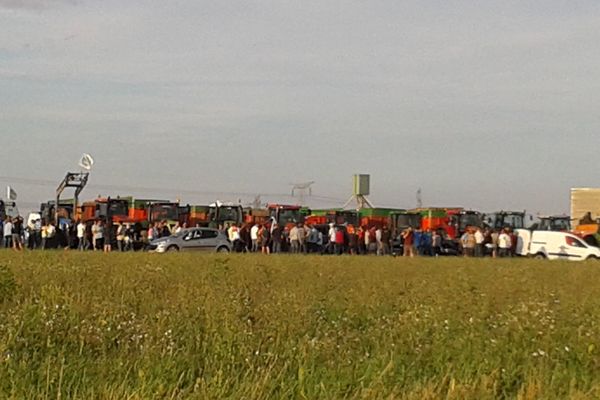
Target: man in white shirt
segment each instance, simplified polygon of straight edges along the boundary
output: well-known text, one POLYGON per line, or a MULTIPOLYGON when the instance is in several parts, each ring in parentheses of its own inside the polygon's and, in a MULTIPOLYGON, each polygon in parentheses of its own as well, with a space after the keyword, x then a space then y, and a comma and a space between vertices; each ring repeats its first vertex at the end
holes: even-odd
POLYGON ((477 228, 474 235, 476 244, 475 251, 475 257, 482 257, 485 255, 484 252, 484 241, 485 239, 483 234, 480 228, 477 228))
POLYGON ((81 221, 80 221, 77 226, 77 230, 78 248, 79 251, 83 251, 86 250, 85 236, 86 230, 86 225, 81 221))
POLYGON ((12 221, 10 217, 7 217, 4 224, 3 228, 4 246, 6 248, 11 248, 12 246, 12 240, 13 226, 12 221))
POLYGON ((512 246, 512 241, 510 236, 507 231, 508 230, 502 230, 498 238, 499 257, 508 257, 510 254, 510 250, 512 246))
POLYGON ((258 224, 254 224, 250 231, 250 236, 252 243, 252 252, 257 252, 258 250, 258 234, 259 228, 258 224))

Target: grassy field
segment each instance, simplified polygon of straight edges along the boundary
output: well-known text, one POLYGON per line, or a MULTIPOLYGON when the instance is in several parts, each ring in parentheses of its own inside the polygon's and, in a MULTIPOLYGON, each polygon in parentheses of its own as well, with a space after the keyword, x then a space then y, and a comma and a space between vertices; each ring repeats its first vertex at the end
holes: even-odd
POLYGON ((188 399, 272 399, 405 398, 409 399, 600 398, 600 263, 581 264, 526 260, 411 259, 363 257, 282 257, 179 254, 162 256, 145 254, 86 254, 55 252, 20 254, 0 251, 0 398, 29 399, 188 399))

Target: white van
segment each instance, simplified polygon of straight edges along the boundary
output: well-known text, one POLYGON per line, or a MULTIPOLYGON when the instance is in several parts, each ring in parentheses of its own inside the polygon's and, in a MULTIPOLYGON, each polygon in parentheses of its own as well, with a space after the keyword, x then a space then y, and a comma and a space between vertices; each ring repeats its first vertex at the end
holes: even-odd
POLYGON ((552 260, 558 259, 567 260, 575 260, 600 259, 600 248, 588 245, 581 239, 573 234, 565 232, 541 231, 531 231, 524 229, 519 229, 514 231, 517 238, 516 254, 523 256, 532 256, 538 258, 544 258, 552 260))

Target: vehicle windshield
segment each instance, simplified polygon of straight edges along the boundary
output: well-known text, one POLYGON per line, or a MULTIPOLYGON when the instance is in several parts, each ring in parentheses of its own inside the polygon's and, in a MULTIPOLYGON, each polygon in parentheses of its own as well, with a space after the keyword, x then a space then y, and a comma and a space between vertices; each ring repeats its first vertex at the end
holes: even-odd
POLYGON ((406 228, 411 227, 415 229, 421 227, 421 221, 422 217, 417 214, 401 214, 395 216, 396 228, 406 228))
POLYGON ((128 216, 129 209, 128 204, 128 202, 124 200, 120 200, 116 201, 112 200, 111 201, 109 205, 109 211, 111 215, 128 216))
POLYGON ((220 207, 218 211, 218 215, 217 222, 222 222, 229 221, 238 222, 242 219, 240 215, 239 210, 237 207, 231 207, 225 206, 227 207, 220 207))
POLYGON ((279 212, 278 224, 281 225, 286 225, 290 223, 293 223, 302 222, 300 210, 289 210, 281 209, 279 212))
POLYGON ((543 218, 540 222, 539 230, 558 231, 570 231, 570 218, 543 218))
POLYGON ((499 229, 507 227, 514 229, 524 229, 524 216, 521 214, 507 214, 502 217, 497 218, 495 224, 495 228, 499 229))
POLYGON ((335 218, 329 222, 331 222, 335 223, 337 225, 342 225, 346 224, 351 225, 356 225, 358 224, 358 220, 356 212, 337 212, 334 217, 335 218))
POLYGON ((468 213, 466 214, 460 215, 459 222, 459 228, 461 231, 465 230, 468 226, 475 227, 481 227, 482 225, 482 218, 480 214, 474 213, 468 213))
POLYGON ((150 221, 174 221, 178 220, 179 216, 179 210, 177 204, 158 204, 150 206, 150 221))

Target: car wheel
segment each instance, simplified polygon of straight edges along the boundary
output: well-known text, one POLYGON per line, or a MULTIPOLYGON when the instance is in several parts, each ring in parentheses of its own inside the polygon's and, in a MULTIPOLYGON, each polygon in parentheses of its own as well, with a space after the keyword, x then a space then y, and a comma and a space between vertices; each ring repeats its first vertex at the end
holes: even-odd
POLYGON ((170 245, 167 249, 168 252, 174 252, 179 251, 179 248, 177 246, 173 245, 171 247, 170 245))
POLYGON ((217 252, 222 253, 228 253, 230 252, 229 248, 226 247, 226 246, 222 246, 217 249, 217 252))
POLYGON ((591 255, 587 257, 586 260, 599 260, 599 258, 598 257, 594 255, 591 255))
POLYGON ((542 253, 538 253, 533 257, 536 259, 544 259, 546 258, 544 254, 542 253))

